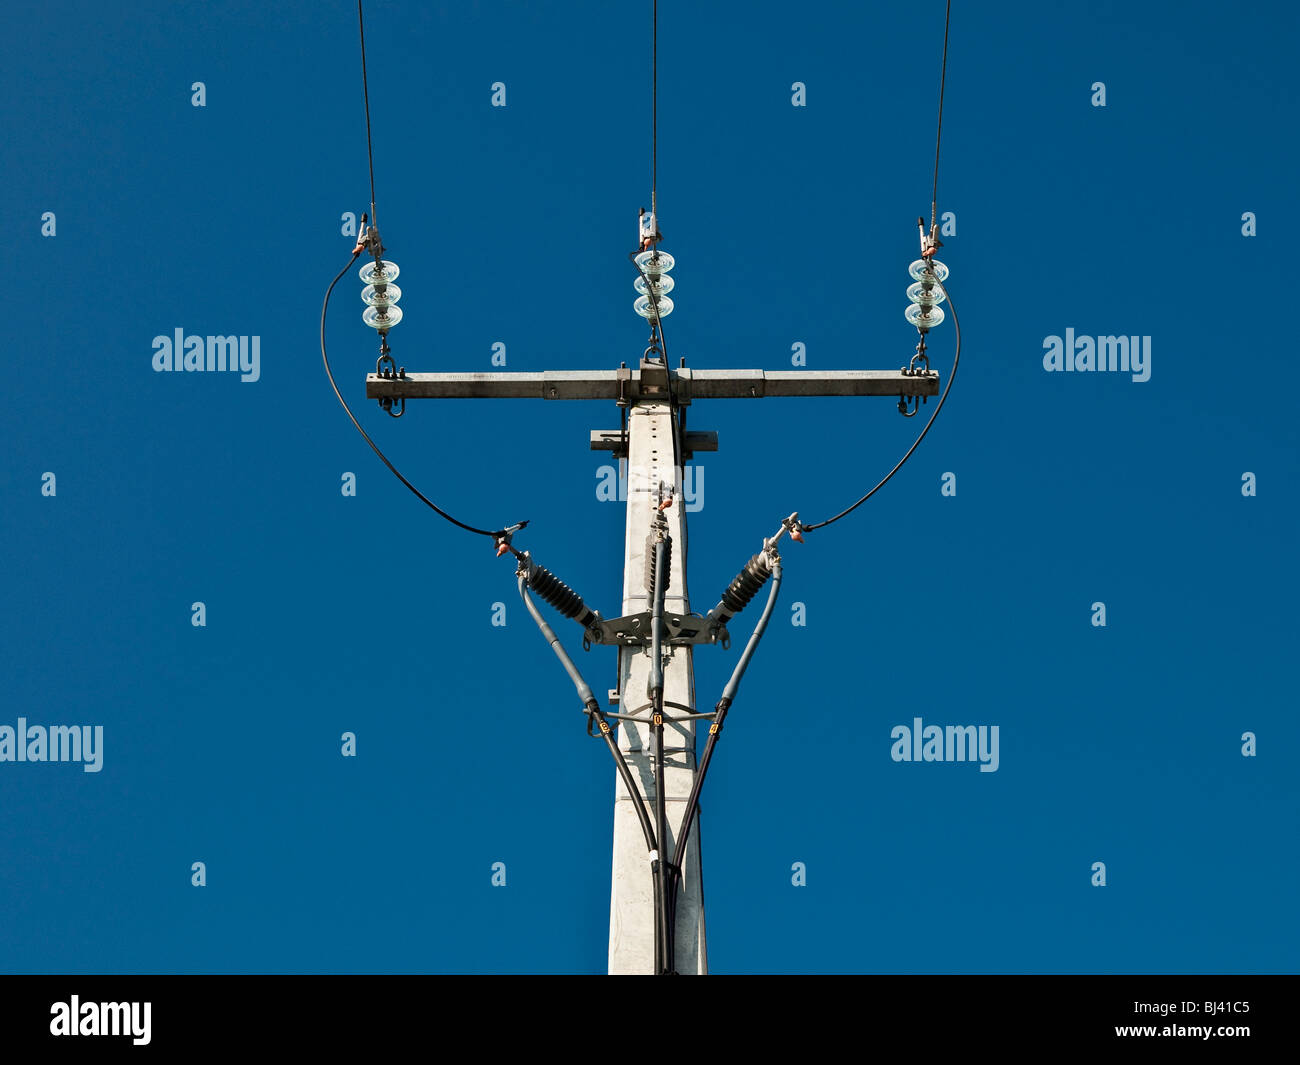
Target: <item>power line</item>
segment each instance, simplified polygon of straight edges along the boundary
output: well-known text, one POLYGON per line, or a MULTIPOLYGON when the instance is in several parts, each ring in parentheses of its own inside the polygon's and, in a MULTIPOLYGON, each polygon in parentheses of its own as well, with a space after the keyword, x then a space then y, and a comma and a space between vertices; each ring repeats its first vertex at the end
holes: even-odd
MULTIPOLYGON (((328 305, 333 289, 356 261, 365 247, 364 242, 354 250, 347 263, 330 283, 323 299, 320 327, 320 341, 323 366, 330 384, 338 400, 354 426, 381 461, 411 492, 437 514, 452 524, 471 533, 495 538, 505 535, 507 529, 489 530, 475 527, 461 521, 439 507, 410 482, 387 457, 371 438, 356 418, 337 385, 328 360, 326 340, 326 325, 328 305)), ((376 229, 376 217, 372 136, 368 95, 368 82, 362 0, 358 0, 358 17, 365 109, 367 149, 371 200, 370 227, 376 229)), ((509 528, 509 532, 524 528, 529 522, 523 521, 509 528)))
POLYGON ((657 200, 657 0, 652 0, 652 173, 651 212, 654 225, 658 227, 657 200))
POLYGON ((358 0, 358 11, 361 57, 363 77, 363 91, 364 95, 368 160, 369 164, 370 198, 371 207, 370 220, 373 227, 376 223, 374 174, 370 116, 368 96, 368 82, 366 66, 366 53, 364 37, 364 25, 362 11, 362 0, 358 0))
POLYGON ((940 147, 944 93, 946 78, 946 62, 948 49, 949 27, 951 7, 951 0, 947 0, 943 53, 941 68, 941 81, 940 85, 933 186, 932 195, 932 204, 931 227, 935 226, 937 207, 937 183, 939 167, 940 147))
MULTIPOLYGON (((383 463, 412 493, 436 513, 454 525, 469 532, 495 538, 503 535, 507 530, 488 530, 474 527, 460 521, 440 508, 404 477, 369 436, 360 424, 342 395, 333 376, 327 356, 325 335, 326 315, 331 293, 338 282, 352 266, 360 255, 360 251, 354 251, 350 259, 328 287, 322 307, 320 333, 322 360, 330 384, 340 403, 355 427, 383 463)), ((529 522, 523 521, 509 528, 516 530, 525 527, 529 522)))
POLYGON ((960 356, 961 338, 958 317, 951 299, 941 282, 934 282, 943 292, 952 315, 956 340, 956 348, 952 369, 947 383, 932 415, 915 441, 895 467, 876 485, 847 509, 822 522, 802 526, 804 531, 810 531, 825 527, 849 514, 883 487, 911 456, 929 431, 943 406, 957 374, 960 356))
MULTIPOLYGON (((959 363, 961 342, 959 325, 955 308, 943 284, 936 279, 935 283, 946 298, 953 318, 956 346, 951 374, 933 413, 912 445, 889 473, 869 491, 849 507, 825 521, 801 527, 805 532, 825 527, 849 514, 873 495, 890 480, 913 454, 932 426, 944 404, 957 373, 959 363)), ((937 212, 937 186, 939 166, 943 104, 946 81, 946 63, 948 51, 951 0, 948 0, 946 7, 936 139, 936 145, 932 197, 931 232, 933 233, 937 212)))

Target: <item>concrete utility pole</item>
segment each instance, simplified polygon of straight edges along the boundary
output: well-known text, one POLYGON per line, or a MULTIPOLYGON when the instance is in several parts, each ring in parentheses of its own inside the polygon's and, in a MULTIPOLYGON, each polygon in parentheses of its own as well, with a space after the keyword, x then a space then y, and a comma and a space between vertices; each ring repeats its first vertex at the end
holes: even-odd
MULTIPOLYGON (((619 690, 610 697, 624 715, 645 710, 647 681, 651 667, 647 613, 652 607, 646 585, 647 538, 662 495, 675 498, 663 513, 672 542, 671 574, 665 600, 665 626, 675 639, 664 644, 665 766, 655 766, 649 720, 622 721, 617 741, 650 807, 663 786, 668 808, 668 839, 658 841, 660 854, 671 857, 696 771, 695 722, 685 717, 695 709, 693 646, 710 640, 703 627, 692 624, 687 588, 686 518, 680 492, 681 470, 695 451, 717 451, 717 433, 680 431, 683 454, 677 454, 677 419, 697 399, 793 396, 932 396, 938 393, 938 373, 864 370, 828 372, 670 369, 660 360, 642 358, 639 370, 464 373, 379 373, 367 375, 367 397, 390 403, 421 398, 521 398, 607 400, 627 410, 627 431, 593 431, 590 447, 627 460, 628 478, 622 618, 604 622, 606 641, 619 645, 619 690)), ((651 866, 631 795, 616 774, 609 959, 610 974, 647 974, 656 971, 651 866)), ((699 831, 697 824, 685 858, 674 935, 676 972, 702 974, 707 971, 699 831)))

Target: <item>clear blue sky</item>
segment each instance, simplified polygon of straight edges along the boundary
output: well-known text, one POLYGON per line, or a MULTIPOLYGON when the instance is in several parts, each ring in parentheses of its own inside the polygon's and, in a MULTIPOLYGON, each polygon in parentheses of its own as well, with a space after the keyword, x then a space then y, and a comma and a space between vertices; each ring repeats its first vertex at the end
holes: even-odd
MULTIPOLYGON (((959 3, 954 5, 939 202, 958 222, 943 251, 965 333, 961 374, 937 426, 902 473, 851 519, 788 550, 782 607, 742 689, 707 789, 703 825, 710 963, 715 972, 1296 971, 1297 373, 1294 360, 1296 15, 1291 4, 959 3), (920 716, 928 724, 998 725, 1000 767, 891 761, 890 729, 920 716), (1044 339, 1066 333, 1151 336, 1151 378, 1044 371, 1044 339)), ((150 3, 120 9, 82 2, 31 6, 0 35, 1 162, 10 249, 0 507, 6 605, 0 615, 0 723, 103 725, 103 769, 0 761, 0 969, 7 971, 602 971, 606 954, 613 765, 585 730, 573 692, 517 603, 510 564, 426 511, 382 468, 339 410, 320 369, 316 324, 323 290, 351 249, 339 217, 369 200, 354 5, 150 3), (176 331, 260 337, 260 379, 152 371, 152 338, 176 331)), ((405 296, 393 351, 407 369, 486 370, 496 341, 514 370, 614 367, 644 346, 626 255, 648 190, 649 3, 403 4, 374 0, 367 10, 378 210, 405 296)), ((665 3, 660 18, 660 209, 666 249, 678 258, 669 351, 698 367, 790 368, 792 344, 805 343, 809 369, 901 366, 916 340, 903 315, 917 214, 928 213, 943 5, 665 3)), ((393 422, 362 396, 376 354, 353 272, 335 290, 330 333, 334 367, 364 422, 412 480, 471 523, 532 522, 521 542, 608 615, 618 609, 624 512, 598 498, 588 430, 617 426, 614 405, 423 403, 393 422)), ((870 399, 697 404, 690 423, 721 434, 691 526, 693 606, 703 611, 785 513, 824 518, 872 485, 911 443, 920 423, 870 399)), ((699 700, 715 701, 739 647, 698 653, 699 700)), ((599 648, 581 660, 595 688, 610 686, 614 657, 599 648)), ((952 323, 932 335, 935 365, 948 374, 952 323)))

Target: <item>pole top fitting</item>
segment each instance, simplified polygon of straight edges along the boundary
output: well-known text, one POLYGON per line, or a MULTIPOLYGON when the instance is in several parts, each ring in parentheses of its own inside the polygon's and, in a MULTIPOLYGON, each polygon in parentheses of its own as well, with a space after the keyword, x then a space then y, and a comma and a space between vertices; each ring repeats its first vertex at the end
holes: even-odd
POLYGON ((937 251, 943 245, 939 238, 939 228, 936 222, 931 224, 928 234, 925 228, 924 219, 918 217, 918 226, 922 259, 932 259, 937 251))
POLYGON ((382 243, 377 227, 364 211, 361 217, 361 227, 354 250, 354 254, 358 254, 367 250, 377 262, 381 261, 386 250, 382 243))
POLYGON ((368 214, 363 211, 360 221, 360 229, 357 238, 357 242, 353 250, 353 256, 359 255, 367 248, 368 242, 368 214))
POLYGON ((780 559, 777 544, 788 531, 795 542, 803 542, 803 527, 798 519, 798 513, 794 512, 782 521, 781 526, 773 537, 764 539, 763 553, 767 556, 769 563, 780 559))
POLYGON ((517 524, 493 536, 496 547, 496 557, 500 557, 510 551, 520 562, 520 570, 519 575, 528 575, 524 565, 527 558, 527 553, 522 553, 512 546, 512 534, 522 526, 517 524))

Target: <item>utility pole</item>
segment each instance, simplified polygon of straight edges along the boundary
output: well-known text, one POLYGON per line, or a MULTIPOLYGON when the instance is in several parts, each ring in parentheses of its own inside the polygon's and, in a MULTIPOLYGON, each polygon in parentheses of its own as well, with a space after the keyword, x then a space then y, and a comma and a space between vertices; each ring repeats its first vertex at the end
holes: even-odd
MULTIPOLYGON (((651 811, 662 787, 666 810, 665 838, 657 840, 660 860, 667 862, 679 835, 686 802, 696 777, 694 646, 729 641, 727 629, 691 612, 687 588, 687 529, 680 491, 681 470, 695 451, 717 451, 717 433, 685 431, 685 411, 698 400, 820 396, 897 396, 901 405, 938 394, 938 374, 928 369, 828 371, 697 370, 669 367, 664 358, 642 358, 637 370, 458 373, 406 373, 388 364, 384 372, 367 375, 367 396, 390 410, 408 400, 436 398, 598 400, 615 403, 626 415, 626 429, 593 431, 590 447, 627 460, 628 479, 622 617, 588 627, 588 635, 619 647, 619 689, 610 696, 618 711, 617 744, 651 811), (663 766, 656 764, 646 691, 652 668, 651 597, 647 577, 652 528, 657 516, 670 543, 670 573, 663 600, 663 766)), ((645 974, 657 971, 655 951, 656 899, 637 803, 619 774, 616 778, 608 972, 612 974, 645 974)), ((707 972, 699 829, 696 825, 685 857, 673 938, 673 968, 681 974, 707 972)))
POLYGON ((326 290, 321 317, 321 358, 335 395, 361 435, 393 474, 438 515, 469 533, 494 538, 499 554, 514 553, 519 591, 525 606, 574 685, 587 717, 587 733, 602 738, 616 763, 609 973, 707 973, 698 815, 701 788, 722 727, 743 675, 771 617, 783 576, 778 542, 787 531, 795 541, 848 515, 886 483, 919 445, 945 402, 960 356, 959 328, 952 375, 934 411, 912 446, 890 473, 850 507, 823 521, 805 526, 792 513, 725 588, 719 603, 704 616, 691 610, 687 585, 687 527, 681 499, 682 469, 696 451, 717 451, 717 433, 686 431, 686 412, 696 400, 813 396, 897 396, 900 413, 912 418, 927 398, 938 394, 938 373, 929 369, 925 334, 944 320, 946 267, 932 258, 941 244, 936 222, 940 134, 951 0, 945 18, 930 229, 918 218, 921 258, 911 264, 906 318, 921 334, 914 357, 897 372, 877 370, 829 371, 696 370, 670 367, 660 325, 673 309, 673 257, 661 251, 657 193, 657 96, 658 0, 651 4, 650 212, 638 212, 638 251, 628 254, 639 274, 634 311, 651 324, 649 341, 636 370, 570 371, 408 374, 393 361, 386 335, 402 318, 397 265, 385 259, 375 220, 374 172, 362 10, 357 0, 372 208, 348 263, 326 290), (333 378, 326 350, 325 325, 331 291, 364 250, 375 259, 361 270, 363 319, 381 338, 375 373, 367 375, 367 396, 393 417, 404 415, 407 399, 528 398, 613 401, 622 414, 621 429, 592 431, 591 448, 627 461, 628 482, 622 616, 607 620, 511 540, 527 522, 496 530, 474 528, 443 510, 400 474, 356 419, 333 378), (727 625, 770 579, 767 602, 712 712, 695 710, 693 650, 700 643, 730 645, 727 625), (530 594, 530 589, 583 628, 585 650, 593 644, 617 645, 619 687, 608 696, 616 710, 605 710, 530 594), (699 766, 696 760, 696 722, 711 723, 699 766))

